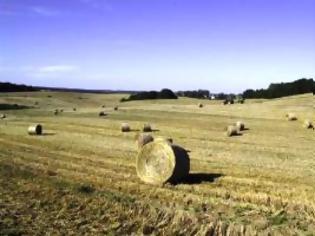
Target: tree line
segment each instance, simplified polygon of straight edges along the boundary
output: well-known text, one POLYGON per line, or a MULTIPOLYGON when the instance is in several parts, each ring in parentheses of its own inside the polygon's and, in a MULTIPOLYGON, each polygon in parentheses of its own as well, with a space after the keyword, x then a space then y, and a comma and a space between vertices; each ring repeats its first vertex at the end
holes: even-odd
POLYGON ((265 99, 277 98, 299 94, 308 93, 315 93, 315 83, 313 79, 309 79, 303 78, 292 82, 284 83, 271 83, 267 89, 256 89, 258 90, 249 89, 243 92, 243 97, 246 98, 267 98, 265 99))
POLYGON ((208 90, 204 90, 201 89, 197 90, 191 90, 183 91, 179 91, 175 94, 177 94, 177 96, 183 97, 198 98, 200 99, 205 98, 209 98, 210 96, 210 91, 208 90))
POLYGON ((22 92, 33 91, 37 91, 39 90, 31 86, 21 85, 19 85, 7 82, 0 82, 0 92, 22 92))
POLYGON ((172 90, 168 89, 162 89, 160 92, 156 91, 140 92, 132 94, 127 98, 123 98, 122 97, 121 102, 124 102, 136 100, 140 100, 159 99, 175 99, 179 98, 177 96, 172 90))

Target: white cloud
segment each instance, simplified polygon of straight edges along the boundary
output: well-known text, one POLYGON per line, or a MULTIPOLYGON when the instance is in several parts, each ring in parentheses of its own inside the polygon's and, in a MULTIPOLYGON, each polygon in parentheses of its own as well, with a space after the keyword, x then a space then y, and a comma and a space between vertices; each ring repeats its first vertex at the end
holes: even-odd
POLYGON ((60 12, 56 10, 53 9, 40 6, 32 6, 34 7, 30 7, 31 12, 32 12, 39 15, 46 16, 55 16, 60 14, 60 12))
POLYGON ((37 72, 42 73, 52 73, 69 72, 75 71, 79 68, 78 67, 71 65, 51 65, 49 66, 45 66, 38 68, 37 72))
MULTIPOLYGON (((19 66, 15 67, 9 66, 5 66, 0 64, 0 72, 13 73, 21 74, 30 76, 41 77, 58 76, 62 75, 67 74, 67 75, 79 71, 79 67, 72 65, 56 65, 40 66, 34 67, 36 66, 19 66)), ((1 57, 0 60, 1 62, 1 57)))
POLYGON ((25 66, 22 68, 23 73, 29 77, 40 78, 60 78, 64 76, 70 76, 79 71, 79 67, 72 65, 47 65, 49 66, 33 67, 25 66))

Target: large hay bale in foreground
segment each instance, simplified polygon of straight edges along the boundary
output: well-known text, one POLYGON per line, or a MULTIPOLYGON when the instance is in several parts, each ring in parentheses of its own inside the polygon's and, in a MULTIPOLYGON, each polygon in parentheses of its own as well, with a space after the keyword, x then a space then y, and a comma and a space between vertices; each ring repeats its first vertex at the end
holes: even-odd
POLYGON ((305 120, 303 124, 303 127, 306 129, 312 129, 313 128, 314 129, 313 123, 309 120, 305 120))
POLYGON ((151 125, 147 123, 143 125, 143 132, 151 132, 152 130, 151 125))
POLYGON ((230 125, 226 127, 226 135, 229 137, 233 136, 238 135, 238 128, 234 125, 230 125))
POLYGON ((297 116, 293 113, 287 113, 286 116, 288 121, 296 121, 297 120, 297 116))
POLYGON ((43 130, 42 125, 38 124, 34 125, 33 125, 28 128, 28 134, 31 135, 41 135, 43 130))
POLYGON ((128 123, 122 123, 121 126, 121 131, 124 132, 130 132, 131 131, 130 127, 128 123))
POLYGON ((138 149, 140 149, 145 145, 149 143, 154 141, 154 139, 152 135, 148 134, 140 134, 136 136, 137 140, 137 145, 138 149))
POLYGON ((177 183, 187 176, 189 174, 190 166, 190 162, 189 157, 187 153, 184 149, 180 147, 161 140, 156 141, 145 144, 138 154, 136 166, 137 172, 138 177, 143 181, 147 183, 159 185, 168 182, 173 183, 177 183))
POLYGON ((237 121, 235 125, 237 127, 238 131, 243 131, 245 128, 245 124, 241 121, 237 121))

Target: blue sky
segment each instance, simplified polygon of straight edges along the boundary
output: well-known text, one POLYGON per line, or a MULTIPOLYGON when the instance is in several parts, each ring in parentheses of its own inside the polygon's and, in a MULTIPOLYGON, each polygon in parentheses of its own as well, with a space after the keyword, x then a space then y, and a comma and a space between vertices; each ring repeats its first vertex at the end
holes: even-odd
POLYGON ((214 92, 240 92, 248 88, 259 88, 268 86, 270 82, 290 81, 304 77, 315 78, 315 0, 49 0, 0 0, 0 81, 5 81, 35 85, 97 89, 130 89, 134 90, 170 88, 175 90, 204 88, 214 92))

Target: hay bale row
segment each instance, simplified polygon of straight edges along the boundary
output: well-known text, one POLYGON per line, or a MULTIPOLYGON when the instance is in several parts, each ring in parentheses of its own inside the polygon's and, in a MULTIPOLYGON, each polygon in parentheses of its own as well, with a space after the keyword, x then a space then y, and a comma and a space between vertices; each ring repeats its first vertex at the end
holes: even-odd
POLYGON ((305 120, 303 124, 303 127, 306 129, 314 129, 314 125, 313 124, 310 120, 305 120))
POLYGON ((239 133, 237 126, 233 125, 230 125, 226 127, 226 136, 231 137, 231 136, 235 136, 239 134, 238 131, 239 133))
POLYGON ((142 128, 143 132, 152 132, 152 129, 150 124, 147 123, 143 125, 143 130, 142 128))
POLYGON ((131 129, 128 123, 122 123, 121 126, 121 131, 124 132, 130 132, 131 130, 131 129))
POLYGON ((28 134, 31 135, 41 135, 43 131, 43 129, 42 125, 38 124, 34 125, 33 125, 28 128, 28 134))
POLYGON ((102 112, 99 112, 99 117, 107 116, 105 115, 107 114, 103 111, 100 111, 102 112))
MULTIPOLYGON (((302 123, 303 128, 308 129, 313 129, 315 128, 311 120, 307 119, 305 121, 304 119, 303 125, 302 123)), ((298 120, 298 119, 295 113, 290 112, 285 115, 288 121, 294 121, 298 120)))
POLYGON ((138 177, 144 182, 151 184, 160 185, 168 182, 172 183, 176 183, 188 176, 190 168, 190 162, 189 157, 185 149, 175 145, 170 144, 164 140, 156 140, 143 146, 137 156, 136 167, 138 177))
POLYGON ((226 136, 231 137, 231 136, 235 136, 240 134, 240 132, 245 130, 245 126, 244 122, 240 121, 237 121, 237 122, 231 125, 229 125, 224 129, 226 132, 226 136))
POLYGON ((287 113, 286 116, 287 120, 290 121, 296 121, 297 119, 297 115, 296 117, 295 113, 287 113))
MULTIPOLYGON (((122 123, 121 126, 121 131, 123 132, 127 132, 131 131, 131 129, 128 123, 122 123)), ((152 130, 151 125, 147 123, 148 124, 144 124, 142 130, 144 132, 152 132, 152 130)))
POLYGON ((235 125, 237 128, 239 132, 245 130, 245 124, 241 121, 237 121, 235 125))
POLYGON ((61 109, 55 109, 53 113, 55 114, 53 115, 58 115, 58 114, 63 112, 65 110, 61 109))

